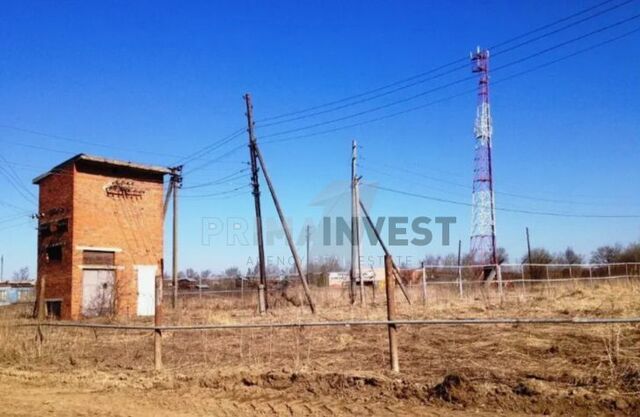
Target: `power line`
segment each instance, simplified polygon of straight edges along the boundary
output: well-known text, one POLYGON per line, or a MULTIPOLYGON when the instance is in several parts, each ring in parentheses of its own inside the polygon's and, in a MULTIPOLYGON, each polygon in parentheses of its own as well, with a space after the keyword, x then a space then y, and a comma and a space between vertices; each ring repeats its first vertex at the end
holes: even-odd
POLYGON ((3 174, 7 180, 10 186, 22 197, 29 203, 35 203, 36 199, 35 195, 22 184, 20 179, 16 180, 6 168, 0 165, 0 174, 3 174))
POLYGON ((102 148, 133 152, 166 157, 175 157, 175 154, 171 154, 145 150, 133 148, 129 148, 106 144, 104 143, 91 141, 65 136, 45 132, 37 130, 23 128, 21 127, 4 124, 0 124, 0 128, 8 129, 20 132, 49 138, 59 140, 76 143, 80 143, 102 148))
POLYGON ((245 129, 241 128, 232 133, 204 147, 197 151, 192 153, 187 156, 183 157, 177 164, 185 164, 195 159, 199 159, 203 156, 214 151, 219 148, 223 146, 242 134, 245 129))
MULTIPOLYGON (((465 59, 465 63, 455 67, 445 72, 440 73, 433 76, 404 85, 351 103, 345 104, 325 110, 314 112, 312 113, 270 123, 257 125, 264 128, 272 126, 291 122, 337 111, 349 107, 377 99, 406 89, 412 87, 446 76, 462 69, 468 69, 467 59, 465 59)), ((604 10, 575 22, 569 24, 550 32, 541 35, 532 39, 527 40, 506 49, 493 54, 493 56, 500 54, 507 53, 546 37, 560 32, 591 19, 635 1, 636 0, 627 0, 627 1, 604 10)), ((475 78, 472 76, 464 79, 475 78)))
MULTIPOLYGON (((475 78, 475 75, 470 75, 432 88, 413 95, 374 107, 333 119, 282 131, 261 136, 265 138, 275 137, 310 129, 357 117, 411 101, 464 82, 475 78)), ((640 18, 640 13, 630 17, 605 26, 568 40, 528 55, 495 68, 491 72, 495 72, 512 66, 570 44, 602 32, 624 24, 636 19, 640 18)))
MULTIPOLYGON (((495 209, 500 211, 507 212, 557 217, 578 218, 614 218, 619 219, 640 218, 640 215, 622 215, 584 214, 568 213, 544 211, 539 211, 520 209, 501 207, 496 207, 495 209)), ((393 193, 417 198, 445 203, 470 207, 475 206, 471 203, 465 202, 441 198, 426 195, 377 185, 366 183, 365 186, 376 189, 393 193)))
POLYGON ((248 168, 244 168, 242 169, 212 181, 204 183, 194 185, 190 186, 183 186, 182 189, 192 189, 199 188, 228 183, 228 182, 242 177, 245 175, 239 175, 248 171, 248 168))
MULTIPOLYGON (((500 195, 527 200, 551 203, 592 206, 601 206, 620 205, 617 203, 603 203, 585 202, 561 199, 555 199, 539 197, 535 197, 523 194, 500 191, 495 190, 495 193, 500 195)), ((403 172, 426 179, 467 189, 471 189, 474 187, 453 181, 427 175, 406 169, 407 168, 393 166, 383 163, 379 164, 385 166, 386 166, 394 170, 403 172)), ((388 176, 397 178, 406 181, 405 179, 398 176, 393 172, 382 170, 378 168, 373 168, 367 165, 358 164, 366 170, 381 173, 388 176)), ((449 192, 449 190, 441 189, 435 189, 444 192, 449 192)))
POLYGON ((186 171, 185 174, 191 174, 196 171, 204 168, 211 164, 215 163, 219 163, 221 160, 246 146, 245 144, 241 144, 226 152, 213 159, 205 161, 205 162, 191 169, 186 171))
MULTIPOLYGON (((350 124, 308 134, 298 135, 286 138, 263 141, 263 144, 284 142, 288 141, 308 138, 368 124, 380 121, 422 109, 440 103, 449 101, 456 98, 477 92, 476 88, 472 88, 443 98, 385 115, 350 124)), ((493 86, 513 79, 521 76, 547 67, 579 55, 585 53, 632 35, 640 31, 640 28, 636 28, 609 39, 600 42, 581 49, 572 53, 546 62, 519 72, 515 73, 493 82, 493 86)))
POLYGON ((0 205, 11 208, 20 212, 31 214, 33 211, 7 202, 3 201, 0 200, 0 205))
POLYGON ((191 195, 183 195, 182 198, 204 198, 221 196, 230 194, 246 188, 250 185, 248 184, 241 186, 228 190, 218 192, 214 193, 205 194, 191 195))
MULTIPOLYGON (((258 125, 271 121, 299 115, 354 100, 392 88, 402 84, 416 80, 439 71, 456 64, 468 61, 468 57, 463 57, 436 67, 432 69, 398 81, 393 82, 389 84, 340 99, 299 110, 285 113, 263 119, 257 121, 258 125)), ((614 0, 607 0, 602 2, 534 29, 489 47, 490 50, 496 49, 528 36, 572 19, 612 2, 614 0)), ((579 21, 533 39, 524 42, 499 53, 505 53, 523 45, 530 43, 559 32, 575 25, 594 18, 625 5, 636 0, 628 0, 624 2, 585 18, 579 21)), ((270 124, 271 125, 297 120, 303 117, 297 117, 297 118, 270 124)), ((357 104, 363 101, 359 101, 353 104, 357 104)), ((407 88, 402 86, 400 89, 407 88)), ((310 115, 304 117, 312 117, 310 115)), ((378 96, 369 99, 380 97, 378 96)), ((261 125, 265 127, 268 125, 261 125)))

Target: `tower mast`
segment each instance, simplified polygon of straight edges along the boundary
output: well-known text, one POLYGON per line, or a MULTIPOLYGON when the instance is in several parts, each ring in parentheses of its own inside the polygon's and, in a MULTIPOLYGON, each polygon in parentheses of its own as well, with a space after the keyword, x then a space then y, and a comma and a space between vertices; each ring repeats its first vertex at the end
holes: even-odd
POLYGON ((477 51, 471 54, 472 72, 479 74, 478 91, 478 104, 474 131, 476 140, 475 145, 474 170, 472 202, 471 254, 474 263, 481 265, 497 265, 495 213, 495 207, 492 166, 492 123, 490 111, 489 90, 489 50, 481 50, 478 46, 477 51))

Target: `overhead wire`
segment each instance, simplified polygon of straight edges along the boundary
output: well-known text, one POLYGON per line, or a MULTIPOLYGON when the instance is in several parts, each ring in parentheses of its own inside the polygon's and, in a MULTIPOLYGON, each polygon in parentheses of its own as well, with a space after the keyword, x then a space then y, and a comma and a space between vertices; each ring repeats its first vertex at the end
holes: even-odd
MULTIPOLYGON (((595 218, 618 219, 633 219, 640 218, 640 215, 614 214, 590 214, 544 211, 539 211, 496 206, 494 210, 505 212, 536 215, 547 216, 573 218, 595 218)), ((472 203, 436 197, 427 195, 393 188, 369 183, 361 183, 365 186, 371 188, 406 196, 439 202, 470 207, 477 206, 472 203)))
POLYGON ((212 181, 207 182, 193 185, 189 186, 184 186, 180 187, 184 190, 200 188, 207 187, 215 185, 225 184, 236 179, 243 177, 243 175, 238 175, 248 171, 248 167, 243 169, 239 170, 212 181))
MULTIPOLYGON (((412 101, 438 91, 457 85, 476 78, 476 75, 469 75, 410 96, 340 117, 278 132, 262 135, 262 139, 285 135, 326 125, 350 119, 412 101)), ((607 25, 574 38, 554 45, 497 67, 491 70, 493 73, 521 63, 525 61, 544 54, 602 32, 619 26, 627 23, 640 17, 640 13, 607 25)))
POLYGON ((203 198, 214 197, 227 195, 247 188, 251 185, 249 184, 245 184, 245 185, 233 188, 233 189, 226 190, 218 192, 205 194, 191 195, 183 195, 182 198, 194 198, 192 199, 203 198))
MULTIPOLYGON (((283 121, 270 123, 269 125, 263 123, 298 115, 299 115, 354 100, 392 88, 408 82, 416 80, 439 71, 456 64, 468 61, 468 57, 463 57, 449 62, 410 77, 390 83, 380 87, 336 100, 303 109, 261 119, 256 122, 260 127, 265 127, 301 119, 302 118, 311 117, 312 115, 300 116, 283 121)), ((614 0, 607 0, 544 25, 496 44, 489 46, 490 50, 498 49, 513 42, 572 19, 596 9, 612 2, 614 0)), ((599 12, 548 33, 539 36, 533 39, 525 41, 498 53, 505 53, 525 45, 560 32, 576 25, 600 16, 604 14, 633 2, 634 0, 627 0, 599 12)), ((384 93, 364 100, 359 100, 354 103, 338 107, 336 109, 313 113, 315 115, 324 113, 346 107, 377 98, 391 93, 384 93)), ((409 85, 392 91, 395 92, 416 85, 416 82, 409 85)), ((467 66, 456 67, 456 68, 444 74, 446 74, 467 66)), ((432 78, 426 80, 417 82, 418 84, 429 80, 432 78)))
MULTIPOLYGON (((604 206, 619 205, 619 203, 603 203, 589 202, 561 199, 555 199, 539 197, 524 194, 508 192, 499 190, 494 190, 494 194, 510 197, 533 201, 549 203, 574 205, 597 206, 604 206)), ((388 164, 382 163, 380 165, 388 167, 396 171, 400 171, 412 175, 434 181, 467 189, 473 189, 472 185, 467 185, 452 181, 420 173, 401 167, 392 166, 388 164)), ((394 177, 398 179, 405 180, 404 178, 399 176, 394 172, 387 171, 379 169, 378 167, 374 168, 368 165, 359 164, 357 165, 367 171, 377 172, 387 176, 394 177)), ((449 190, 440 189, 440 191, 447 191, 449 190)))
MULTIPOLYGON (((450 101, 456 98, 468 95, 472 93, 477 93, 477 88, 467 89, 458 93, 412 107, 377 117, 354 123, 307 134, 303 134, 285 138, 262 141, 263 144, 276 143, 308 138, 368 124, 384 120, 419 110, 437 104, 450 101)), ((619 35, 578 50, 572 53, 563 56, 509 75, 497 80, 492 81, 492 87, 494 86, 521 76, 547 67, 576 56, 593 50, 632 35, 640 31, 640 27, 623 33, 619 35)))

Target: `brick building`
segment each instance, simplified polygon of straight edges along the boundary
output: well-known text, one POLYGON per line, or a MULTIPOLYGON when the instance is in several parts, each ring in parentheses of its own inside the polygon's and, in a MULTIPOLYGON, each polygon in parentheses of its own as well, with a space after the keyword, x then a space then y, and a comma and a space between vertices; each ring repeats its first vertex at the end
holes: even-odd
POLYGON ((38 268, 38 281, 44 280, 44 297, 48 313, 68 320, 114 313, 121 316, 154 315, 154 276, 160 272, 163 253, 163 189, 164 175, 172 173, 168 168, 138 164, 79 154, 32 180, 39 186, 38 268))

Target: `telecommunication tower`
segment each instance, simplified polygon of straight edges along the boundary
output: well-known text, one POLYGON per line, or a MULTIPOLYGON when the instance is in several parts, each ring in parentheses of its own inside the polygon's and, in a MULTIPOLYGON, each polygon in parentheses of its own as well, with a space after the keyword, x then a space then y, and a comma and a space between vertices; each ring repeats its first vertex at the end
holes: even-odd
POLYGON ((496 246, 495 205, 493 185, 492 164, 492 122, 490 113, 489 94, 489 50, 481 50, 478 46, 477 51, 471 54, 472 72, 479 74, 478 93, 478 104, 474 131, 476 140, 475 145, 474 172, 472 198, 472 223, 470 252, 474 263, 485 265, 497 265, 496 246))

